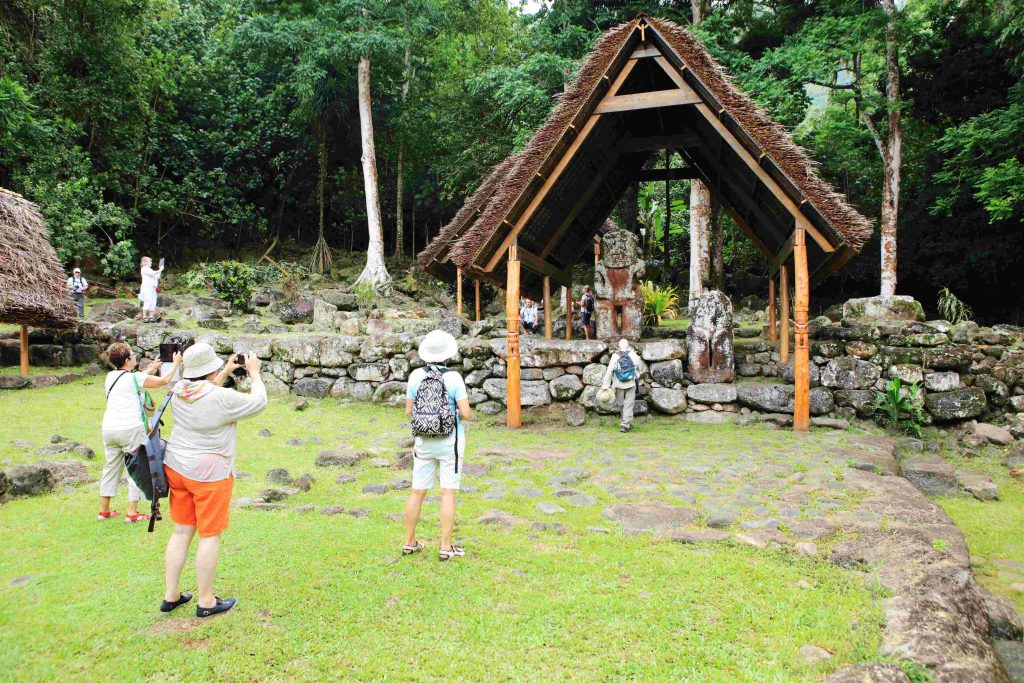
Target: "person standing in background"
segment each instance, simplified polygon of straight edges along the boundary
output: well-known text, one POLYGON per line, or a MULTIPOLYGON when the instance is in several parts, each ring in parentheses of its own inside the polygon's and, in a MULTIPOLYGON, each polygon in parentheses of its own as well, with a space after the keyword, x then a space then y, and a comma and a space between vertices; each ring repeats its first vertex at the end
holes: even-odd
POLYGON ((150 257, 142 257, 140 273, 141 277, 141 285, 139 297, 142 303, 142 322, 156 322, 160 319, 157 308, 158 297, 157 288, 163 269, 162 265, 157 269, 152 269, 152 261, 150 257))
POLYGON ((520 316, 523 327, 526 331, 532 334, 536 332, 538 316, 538 307, 537 303, 529 299, 525 299, 524 303, 521 305, 520 316))
POLYGON ((591 339, 591 323, 595 307, 595 301, 589 285, 584 285, 583 292, 580 301, 580 322, 587 340, 591 339))
POLYGON ((89 284, 82 276, 81 268, 76 267, 73 271, 73 275, 67 279, 67 286, 76 305, 79 319, 84 319, 84 303, 85 293, 89 286, 89 284))

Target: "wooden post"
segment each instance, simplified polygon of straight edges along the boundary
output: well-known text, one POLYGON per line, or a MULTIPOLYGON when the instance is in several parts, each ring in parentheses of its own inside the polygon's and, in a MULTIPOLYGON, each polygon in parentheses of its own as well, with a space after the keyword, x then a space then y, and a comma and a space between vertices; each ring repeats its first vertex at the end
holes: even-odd
POLYGON ((601 247, 600 241, 595 240, 594 247, 594 256, 595 268, 598 266, 600 261, 601 247))
POLYGON ((769 283, 768 316, 769 340, 774 342, 777 338, 776 302, 776 291, 774 278, 770 278, 769 283))
POLYGON ((566 285, 565 303, 566 313, 566 333, 565 340, 572 340, 573 302, 571 281, 567 287, 566 285))
POLYGON ((462 307, 463 291, 462 287, 463 283, 462 274, 462 268, 457 266, 457 314, 461 319, 462 313, 462 307))
POLYGON ((513 240, 508 251, 506 299, 507 331, 507 366, 506 370, 507 392, 507 426, 511 428, 521 428, 520 359, 519 340, 520 264, 517 251, 517 241, 513 240))
POLYGON ((780 307, 781 311, 779 349, 779 353, 781 362, 785 363, 789 361, 789 328, 790 312, 788 278, 788 268, 784 262, 780 269, 780 307))
POLYGON ((27 325, 23 324, 20 327, 20 371, 23 376, 29 376, 29 352, 28 329, 27 325))
POLYGON ((795 291, 794 321, 795 323, 794 366, 795 386, 794 431, 802 432, 808 430, 810 421, 809 408, 809 396, 810 384, 808 336, 809 282, 807 266, 806 238, 804 229, 798 226, 795 233, 793 257, 794 261, 795 291))
POLYGON ((552 313, 550 276, 544 276, 543 281, 543 289, 544 327, 545 339, 551 340, 553 335, 553 326, 552 313))
POLYGON ((474 280, 475 298, 475 321, 481 321, 481 286, 479 280, 474 280))

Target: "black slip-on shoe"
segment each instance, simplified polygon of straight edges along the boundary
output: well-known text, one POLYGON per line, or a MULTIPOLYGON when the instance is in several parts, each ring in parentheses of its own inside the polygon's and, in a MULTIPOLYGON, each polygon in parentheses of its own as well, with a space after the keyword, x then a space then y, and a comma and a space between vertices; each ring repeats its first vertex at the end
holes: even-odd
POLYGON ((179 594, 179 599, 176 601, 162 601, 160 607, 160 611, 166 613, 173 611, 174 609, 191 601, 193 597, 193 594, 183 592, 179 594))
POLYGON ((204 618, 227 612, 235 606, 237 599, 233 597, 223 599, 215 597, 216 603, 214 607, 205 608, 197 605, 196 612, 196 616, 200 618, 204 618))

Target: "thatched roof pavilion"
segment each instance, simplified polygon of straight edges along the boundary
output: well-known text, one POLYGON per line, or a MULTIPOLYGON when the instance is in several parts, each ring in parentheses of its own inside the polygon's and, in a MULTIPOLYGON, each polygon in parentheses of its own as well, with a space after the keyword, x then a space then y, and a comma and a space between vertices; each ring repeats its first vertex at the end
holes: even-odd
POLYGON ((0 188, 0 322, 20 324, 22 328, 22 371, 27 373, 27 329, 29 325, 54 329, 71 329, 77 325, 77 314, 66 287, 64 271, 49 240, 45 223, 36 206, 16 193, 0 188))
MULTIPOLYGON (((457 277, 461 296, 461 275, 505 287, 510 299, 521 291, 534 298, 549 299, 550 283, 570 284, 569 268, 591 252, 593 239, 630 184, 648 180, 701 179, 769 262, 773 308, 775 275, 782 289, 782 359, 788 358, 788 284, 790 271, 796 279, 797 413, 808 390, 800 370, 806 351, 806 321, 809 285, 830 275, 860 250, 872 233, 871 224, 815 173, 813 162, 788 133, 734 85, 694 35, 672 22, 643 16, 609 30, 597 43, 579 73, 525 148, 495 167, 457 215, 419 256, 421 267, 442 277, 457 277), (686 168, 647 169, 648 161, 665 150, 680 154, 686 168)), ((512 325, 510 320, 509 359, 512 363, 512 325)), ((509 317, 517 315, 509 302, 509 317)))

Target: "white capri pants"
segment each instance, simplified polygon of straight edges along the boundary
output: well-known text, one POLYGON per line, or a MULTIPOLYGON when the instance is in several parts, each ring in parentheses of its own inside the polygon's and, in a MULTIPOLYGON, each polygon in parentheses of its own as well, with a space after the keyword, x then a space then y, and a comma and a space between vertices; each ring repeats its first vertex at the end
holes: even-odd
MULTIPOLYGON (((119 482, 125 470, 124 461, 124 454, 133 450, 144 443, 145 435, 140 423, 139 427, 129 430, 106 430, 102 431, 105 455, 105 464, 99 481, 100 497, 112 497, 116 495, 119 482)), ((143 493, 129 476, 128 479, 128 499, 132 502, 137 502, 143 498, 143 493)))

